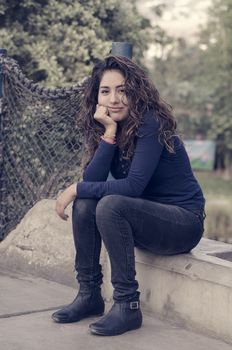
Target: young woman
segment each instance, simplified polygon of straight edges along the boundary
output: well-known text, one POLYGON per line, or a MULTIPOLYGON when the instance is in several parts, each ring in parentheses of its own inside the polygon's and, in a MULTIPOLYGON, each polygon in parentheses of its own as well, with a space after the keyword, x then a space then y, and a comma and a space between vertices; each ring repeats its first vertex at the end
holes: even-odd
POLYGON ((141 327, 142 321, 139 299, 138 283, 136 279, 134 248, 136 246, 156 254, 165 255, 187 253, 197 245, 203 235, 204 207, 205 201, 200 187, 194 176, 183 144, 176 132, 176 124, 170 108, 159 96, 158 91, 141 68, 129 59, 121 56, 109 56, 94 67, 91 77, 86 81, 82 108, 80 116, 84 123, 86 144, 84 166, 83 181, 68 187, 58 198, 56 204, 56 210, 61 219, 68 220, 64 210, 70 202, 74 201, 72 218, 74 241, 77 254, 75 264, 80 290, 72 304, 56 312, 52 316, 55 322, 74 322, 89 316, 104 314, 104 302, 101 295, 102 274, 99 259, 102 240, 109 255, 111 266, 111 279, 114 290, 113 295, 114 304, 108 314, 90 326, 91 333, 99 335, 115 335, 141 327), (106 181, 110 172, 114 179, 106 181))

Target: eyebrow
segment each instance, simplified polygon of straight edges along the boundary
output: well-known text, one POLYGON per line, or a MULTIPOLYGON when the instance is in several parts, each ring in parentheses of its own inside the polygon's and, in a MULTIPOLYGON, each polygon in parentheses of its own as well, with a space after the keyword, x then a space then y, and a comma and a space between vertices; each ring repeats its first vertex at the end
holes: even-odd
MULTIPOLYGON (((121 85, 116 86, 116 88, 125 87, 125 84, 121 84, 121 85)), ((109 88, 109 86, 100 86, 100 88, 109 88)))

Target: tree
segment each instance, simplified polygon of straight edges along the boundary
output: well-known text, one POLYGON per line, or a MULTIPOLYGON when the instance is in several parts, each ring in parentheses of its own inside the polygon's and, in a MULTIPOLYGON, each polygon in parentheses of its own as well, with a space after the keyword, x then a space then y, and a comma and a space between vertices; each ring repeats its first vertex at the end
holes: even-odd
POLYGON ((130 41, 134 46, 134 56, 138 63, 142 63, 143 52, 147 46, 147 29, 150 25, 148 20, 139 15, 133 1, 122 2, 118 0, 81 0, 77 1, 67 0, 23 0, 19 2, 15 0, 3 0, 0 5, 0 35, 2 40, 1 45, 8 49, 10 55, 18 60, 27 74, 36 81, 45 81, 47 85, 60 85, 71 84, 89 74, 91 67, 96 61, 109 53, 112 41, 130 41))
POLYGON ((167 35, 163 34, 162 39, 157 45, 162 46, 162 50, 158 47, 157 52, 163 52, 163 54, 155 57, 152 76, 162 94, 175 108, 175 113, 185 137, 193 137, 198 133, 204 138, 208 138, 216 141, 217 145, 217 165, 219 168, 230 167, 232 163, 232 101, 231 97, 232 87, 232 43, 231 39, 232 35, 232 4, 230 0, 214 0, 208 15, 208 22, 200 32, 198 41, 194 44, 190 45, 180 38, 167 40, 167 35))
POLYGON ((162 97, 170 103, 174 108, 174 112, 178 120, 179 128, 185 138, 194 138, 196 133, 206 137, 207 127, 202 122, 204 111, 202 115, 201 101, 202 101, 201 97, 204 92, 198 84, 196 77, 199 73, 199 77, 203 73, 201 69, 201 60, 200 51, 197 45, 190 45, 182 38, 172 38, 164 33, 163 36, 164 40, 159 42, 157 52, 162 53, 161 55, 157 55, 154 60, 154 66, 152 74, 152 77, 162 97))
POLYGON ((222 151, 218 155, 222 158, 221 163, 225 163, 225 167, 231 167, 232 161, 232 101, 231 97, 232 89, 232 43, 231 39, 232 35, 232 29, 231 25, 232 21, 232 4, 230 0, 214 0, 211 8, 210 8, 208 24, 205 29, 201 32, 200 43, 201 46, 204 50, 204 80, 202 80, 202 84, 208 92, 206 102, 208 103, 209 111, 210 127, 207 134, 211 138, 216 140, 222 151))

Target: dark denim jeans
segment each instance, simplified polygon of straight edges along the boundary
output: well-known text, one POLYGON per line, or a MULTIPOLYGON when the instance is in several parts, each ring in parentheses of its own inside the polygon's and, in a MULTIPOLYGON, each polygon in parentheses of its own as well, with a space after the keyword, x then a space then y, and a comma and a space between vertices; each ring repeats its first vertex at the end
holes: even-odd
POLYGON ((99 200, 95 199, 80 199, 76 198, 73 204, 73 232, 76 251, 76 257, 75 266, 77 273, 77 278, 82 288, 97 287, 101 285, 103 277, 99 260, 102 239, 104 243, 109 255, 111 266, 111 281, 114 288, 113 297, 115 301, 129 301, 136 300, 139 294, 138 289, 138 283, 135 278, 136 273, 135 266, 134 247, 136 246, 156 254, 167 255, 178 254, 188 252, 196 246, 200 240, 204 231, 203 226, 203 213, 199 211, 195 213, 177 206, 162 204, 144 199, 140 198, 135 198, 118 195, 108 195, 99 200))

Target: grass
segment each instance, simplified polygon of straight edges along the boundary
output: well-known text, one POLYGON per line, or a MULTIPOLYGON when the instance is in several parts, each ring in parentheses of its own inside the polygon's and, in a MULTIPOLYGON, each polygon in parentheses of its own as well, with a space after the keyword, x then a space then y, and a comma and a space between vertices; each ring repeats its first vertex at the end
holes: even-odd
POLYGON ((201 186, 203 191, 206 198, 207 199, 215 199, 220 198, 231 199, 232 197, 232 180, 226 180, 222 178, 222 175, 218 174, 219 173, 204 171, 206 172, 198 172, 194 172, 194 173, 201 186))
POLYGON ((205 222, 205 231, 204 236, 208 238, 223 241, 228 243, 232 243, 232 180, 223 179, 222 175, 214 172, 205 172, 195 172, 195 175, 200 184, 206 199, 206 212, 207 216, 205 222))

